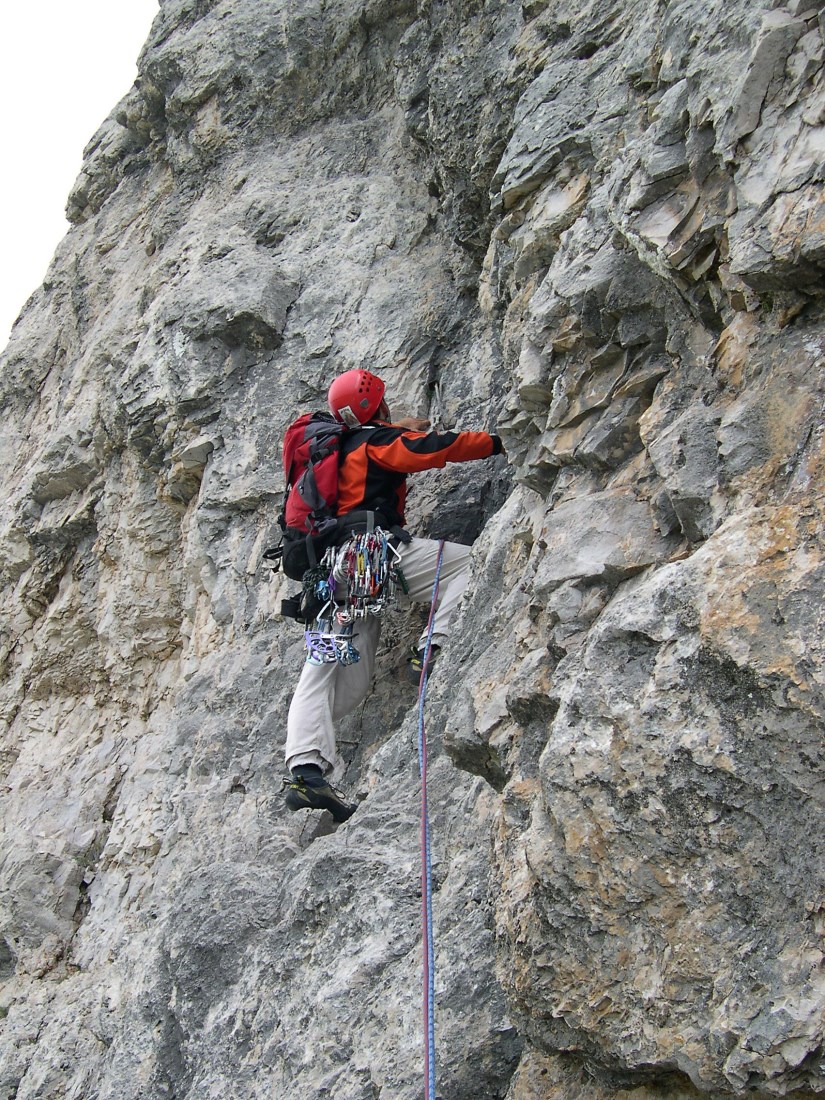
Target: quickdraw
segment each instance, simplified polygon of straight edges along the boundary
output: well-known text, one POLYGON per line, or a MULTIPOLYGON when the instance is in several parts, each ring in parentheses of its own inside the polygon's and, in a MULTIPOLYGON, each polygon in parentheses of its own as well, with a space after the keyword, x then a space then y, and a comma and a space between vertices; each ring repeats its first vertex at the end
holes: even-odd
POLYGON ((400 568, 400 555, 393 545, 387 533, 379 527, 370 532, 352 535, 345 545, 327 550, 313 579, 313 597, 321 609, 312 628, 305 632, 305 642, 311 662, 320 664, 337 662, 346 665, 357 662, 360 656, 352 640, 355 624, 359 619, 382 612, 396 597, 397 588, 408 590, 400 568))
POLYGON ((311 662, 317 664, 333 663, 337 662, 343 665, 353 664, 360 659, 360 654, 351 641, 351 627, 349 634, 317 631, 305 631, 305 642, 311 662))

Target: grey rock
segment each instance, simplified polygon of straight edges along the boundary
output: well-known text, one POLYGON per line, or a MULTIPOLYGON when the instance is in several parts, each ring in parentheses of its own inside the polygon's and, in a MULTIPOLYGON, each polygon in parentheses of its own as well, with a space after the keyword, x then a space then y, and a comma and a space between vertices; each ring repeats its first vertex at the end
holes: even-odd
POLYGON ((712 533, 719 521, 714 512, 714 496, 717 485, 719 463, 717 437, 719 414, 699 406, 681 415, 648 444, 648 451, 658 472, 665 484, 672 508, 686 537, 694 542, 702 540, 712 533))
POLYGON ((745 72, 735 105, 728 139, 735 142, 753 132, 758 126, 762 108, 771 82, 780 77, 782 68, 797 42, 807 29, 805 23, 780 10, 765 13, 750 62, 745 72))
POLYGON ((90 142, 68 206, 72 227, 17 323, 1 364, 0 610, 0 1096, 125 1100, 202 1097, 404 1099, 422 1094, 418 711, 403 665, 426 610, 407 606, 386 615, 374 692, 340 727, 341 784, 360 806, 341 828, 323 814, 286 815, 281 790, 284 717, 304 653, 300 632, 277 614, 292 585, 263 566, 283 495, 279 440, 296 413, 320 406, 336 372, 365 364, 386 378, 393 411, 501 433, 507 457, 412 478, 408 517, 416 532, 473 543, 473 579, 429 687, 427 706, 434 886, 437 1092, 447 1100, 814 1096, 825 1089, 823 1050, 822 505, 825 314, 822 309, 823 27, 817 4, 473 2, 162 2, 132 88, 90 142))
POLYGON ((592 581, 603 576, 611 585, 632 575, 654 562, 665 560, 677 545, 660 537, 654 527, 651 513, 645 502, 632 500, 623 495, 605 494, 589 494, 582 500, 567 501, 557 505, 550 514, 539 537, 544 551, 533 581, 533 588, 537 596, 543 597, 558 584, 569 579, 592 581))

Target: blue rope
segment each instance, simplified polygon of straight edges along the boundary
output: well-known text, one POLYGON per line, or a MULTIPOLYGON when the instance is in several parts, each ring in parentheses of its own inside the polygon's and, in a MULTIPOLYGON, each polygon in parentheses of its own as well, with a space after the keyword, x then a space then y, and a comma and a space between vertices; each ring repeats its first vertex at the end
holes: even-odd
POLYGON ((434 1009, 434 960, 432 898, 432 874, 427 782, 427 750, 424 719, 424 709, 428 676, 428 668, 444 548, 444 539, 439 544, 419 689, 418 732, 418 747, 422 797, 421 820, 422 864, 422 914, 423 1012, 425 1035, 425 1100, 436 1100, 434 1009))

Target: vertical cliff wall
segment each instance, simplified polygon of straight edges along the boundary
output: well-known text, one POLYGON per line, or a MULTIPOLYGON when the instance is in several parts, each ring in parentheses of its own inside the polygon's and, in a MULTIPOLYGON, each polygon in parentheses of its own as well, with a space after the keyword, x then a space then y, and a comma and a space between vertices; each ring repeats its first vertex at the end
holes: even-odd
POLYGON ((2 363, 2 848, 0 852, 0 1097, 406 1100, 422 1093, 415 691, 403 681, 404 651, 421 624, 417 610, 388 615, 375 694, 342 726, 343 785, 363 803, 344 827, 283 812, 280 790, 285 711, 303 657, 301 636, 275 614, 290 585, 260 566, 280 506, 279 435, 296 413, 319 404, 334 373, 363 363, 386 377, 394 410, 502 433, 509 457, 416 478, 410 518, 418 531, 474 543, 474 580, 430 689, 439 1094, 443 1100, 812 1095, 823 1091, 823 446, 825 21, 815 0, 569 1, 163 0, 133 88, 94 137, 68 205, 73 226, 17 324, 2 363))

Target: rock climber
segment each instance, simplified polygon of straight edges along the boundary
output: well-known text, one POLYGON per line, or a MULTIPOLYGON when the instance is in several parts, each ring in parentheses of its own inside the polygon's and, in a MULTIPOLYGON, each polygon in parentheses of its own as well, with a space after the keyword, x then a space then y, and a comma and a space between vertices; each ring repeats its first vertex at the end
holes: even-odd
MULTIPOLYGON (((376 512, 376 525, 400 532, 395 541, 411 599, 429 603, 434 583, 440 542, 411 536, 403 528, 408 475, 458 462, 487 458, 504 452, 500 438, 482 431, 433 431, 428 420, 413 418, 392 419, 385 397, 385 385, 381 379, 364 369, 352 369, 335 378, 328 391, 328 404, 334 417, 354 430, 343 437, 339 474, 338 516, 370 510, 376 512)), ((337 823, 347 820, 356 810, 326 779, 338 763, 334 723, 355 710, 366 697, 371 683, 380 630, 380 616, 370 615, 357 621, 353 638, 361 657, 355 664, 317 663, 307 658, 289 709, 285 755, 290 777, 285 780, 288 809, 328 809, 337 823)), ((445 541, 435 610, 428 672, 448 635, 449 623, 469 580, 470 547, 445 541)), ((425 631, 409 664, 409 677, 418 683, 422 671, 427 632, 425 631)))

